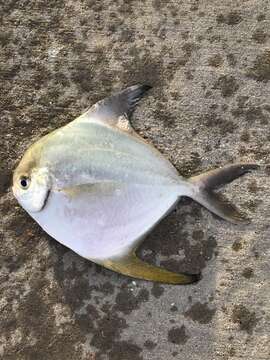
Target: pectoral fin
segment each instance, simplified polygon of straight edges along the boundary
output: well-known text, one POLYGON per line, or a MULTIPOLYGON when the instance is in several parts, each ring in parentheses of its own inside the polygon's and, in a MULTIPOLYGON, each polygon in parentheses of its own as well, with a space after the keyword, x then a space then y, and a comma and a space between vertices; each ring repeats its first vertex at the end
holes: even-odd
POLYGON ((133 251, 132 253, 128 255, 121 258, 116 258, 107 260, 101 263, 103 266, 109 269, 122 274, 128 276, 140 279, 158 282, 170 284, 179 284, 185 285, 194 283, 200 280, 200 274, 195 274, 175 273, 167 270, 147 263, 139 259, 133 251))

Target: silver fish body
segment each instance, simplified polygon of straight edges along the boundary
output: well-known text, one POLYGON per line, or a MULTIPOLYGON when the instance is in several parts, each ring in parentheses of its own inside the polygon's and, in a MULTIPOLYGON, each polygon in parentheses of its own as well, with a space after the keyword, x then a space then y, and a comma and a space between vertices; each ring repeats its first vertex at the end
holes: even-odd
POLYGON ((229 181, 256 167, 252 165, 235 165, 188 180, 181 177, 171 163, 152 146, 139 137, 132 128, 128 118, 132 109, 148 87, 137 85, 99 102, 81 116, 65 126, 43 137, 29 148, 15 171, 13 181, 13 192, 18 201, 49 235, 85 258, 127 275, 157 281, 175 283, 189 283, 198 279, 197 275, 177 274, 144 263, 136 257, 135 252, 138 245, 155 225, 173 208, 182 195, 189 196, 220 216, 235 223, 243 219, 212 192, 211 188, 229 181))
POLYGON ((171 208, 177 201, 182 188, 186 187, 172 165, 152 147, 138 137, 134 137, 113 127, 107 127, 97 123, 75 122, 60 129, 42 141, 43 150, 38 161, 39 167, 47 169, 50 176, 51 188, 43 210, 29 214, 42 226, 47 233, 82 256, 92 260, 98 262, 110 257, 124 254, 152 228, 171 208))

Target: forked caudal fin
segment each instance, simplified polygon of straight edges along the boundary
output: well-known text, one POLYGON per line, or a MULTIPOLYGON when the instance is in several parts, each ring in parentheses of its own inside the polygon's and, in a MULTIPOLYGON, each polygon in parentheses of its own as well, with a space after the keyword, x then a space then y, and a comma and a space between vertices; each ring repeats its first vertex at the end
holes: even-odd
POLYGON ((133 252, 123 257, 113 259, 109 259, 101 263, 103 266, 109 269, 122 274, 128 276, 140 279, 158 282, 169 284, 179 284, 185 285, 194 283, 200 280, 201 276, 200 274, 195 274, 175 273, 167 270, 147 263, 139 259, 134 252, 133 252))
POLYGON ((213 192, 214 189, 231 182, 241 176, 253 170, 259 169, 259 166, 254 164, 233 164, 207 172, 191 178, 189 180, 194 186, 191 198, 198 202, 212 212, 222 218, 236 224, 243 223, 248 223, 249 221, 231 204, 221 195, 213 192))

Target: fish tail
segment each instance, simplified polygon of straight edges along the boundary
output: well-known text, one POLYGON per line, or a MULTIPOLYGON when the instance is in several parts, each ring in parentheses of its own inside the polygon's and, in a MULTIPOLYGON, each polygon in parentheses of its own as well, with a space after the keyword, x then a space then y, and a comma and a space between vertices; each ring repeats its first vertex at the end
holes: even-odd
POLYGON ((249 223, 249 219, 239 212, 235 206, 231 204, 220 194, 213 191, 215 189, 226 184, 231 182, 236 179, 253 170, 257 170, 260 166, 253 164, 232 164, 221 168, 209 171, 189 179, 189 182, 192 183, 192 188, 188 196, 190 197, 205 207, 213 213, 226 220, 235 224, 244 223, 249 223))

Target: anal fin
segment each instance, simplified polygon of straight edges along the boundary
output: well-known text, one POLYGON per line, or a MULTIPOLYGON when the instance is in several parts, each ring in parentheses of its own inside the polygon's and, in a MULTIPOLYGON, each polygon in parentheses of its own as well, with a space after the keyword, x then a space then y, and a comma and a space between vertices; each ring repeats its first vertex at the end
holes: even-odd
POLYGON ((169 271, 163 268, 158 267, 145 262, 138 258, 134 252, 130 254, 121 258, 108 259, 108 260, 102 262, 102 265, 107 268, 114 271, 130 277, 162 283, 183 285, 190 284, 194 283, 200 280, 201 276, 200 274, 196 274, 176 273, 169 271))

